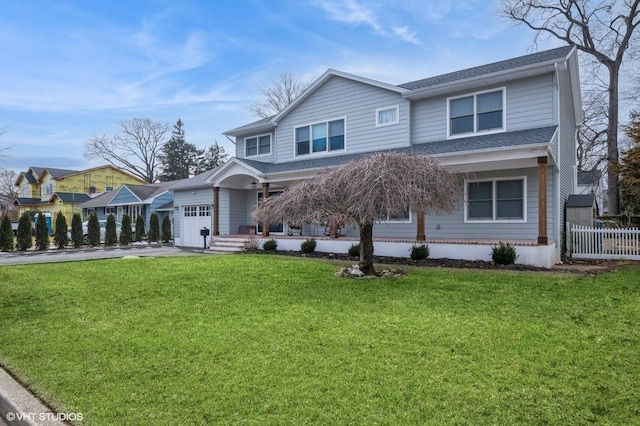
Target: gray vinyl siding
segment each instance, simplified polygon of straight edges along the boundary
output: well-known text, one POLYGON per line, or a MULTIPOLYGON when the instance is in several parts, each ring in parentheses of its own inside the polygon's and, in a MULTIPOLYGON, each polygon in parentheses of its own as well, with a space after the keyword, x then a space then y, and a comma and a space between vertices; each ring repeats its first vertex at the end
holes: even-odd
POLYGON ((408 146, 409 126, 409 102, 398 93, 340 77, 334 76, 302 102, 279 122, 275 136, 277 155, 276 162, 281 162, 312 158, 326 155, 364 152, 408 146), (336 151, 325 154, 313 154, 295 157, 294 129, 299 126, 334 120, 345 118, 345 151, 336 151), (395 106, 399 105, 399 124, 381 127, 376 127, 376 109, 395 106))
POLYGON ((212 188, 200 188, 195 190, 191 189, 183 191, 173 191, 174 207, 174 226, 173 228, 174 238, 181 238, 180 227, 184 210, 184 206, 211 204, 213 203, 213 192, 212 188))
MULTIPOLYGON (((496 86, 483 88, 482 91, 506 87, 506 125, 507 131, 511 131, 545 127, 556 124, 556 108, 550 106, 554 104, 554 96, 553 73, 508 83, 506 86, 496 86)), ((447 98, 475 93, 480 90, 474 90, 467 92, 459 92, 454 94, 416 101, 411 105, 411 120, 412 124, 411 135, 413 144, 440 141, 447 138, 447 98)))
POLYGON ((230 189, 229 192, 230 197, 229 208, 229 234, 237 234, 240 228, 249 225, 247 222, 247 209, 245 199, 248 191, 230 189))

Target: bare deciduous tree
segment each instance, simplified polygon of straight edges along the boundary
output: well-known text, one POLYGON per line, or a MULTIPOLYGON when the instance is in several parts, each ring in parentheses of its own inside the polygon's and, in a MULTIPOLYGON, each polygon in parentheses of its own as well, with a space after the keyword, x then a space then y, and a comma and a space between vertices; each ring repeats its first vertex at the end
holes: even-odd
POLYGON ((373 224, 391 217, 403 217, 408 208, 418 214, 449 212, 455 208, 460 192, 459 181, 455 175, 436 160, 424 155, 413 155, 398 153, 377 153, 357 159, 338 167, 325 170, 313 178, 294 184, 281 194, 260 202, 253 216, 258 221, 272 223, 278 222, 284 219, 300 223, 320 223, 331 220, 342 222, 354 222, 359 226, 360 240, 360 269, 367 274, 373 274, 373 224))
POLYGON ((261 118, 267 118, 276 114, 288 105, 300 94, 308 87, 309 83, 303 82, 300 78, 287 73, 284 73, 280 75, 278 80, 272 82, 272 85, 268 87, 258 87, 259 92, 264 96, 264 100, 253 104, 248 107, 249 110, 261 118))
POLYGON ((156 181, 159 164, 158 156, 161 152, 163 146, 166 142, 166 135, 170 127, 168 122, 153 121, 148 118, 134 118, 130 120, 125 120, 120 123, 122 134, 110 137, 105 135, 91 137, 85 146, 85 157, 89 159, 102 159, 115 166, 123 169, 149 183, 156 181))
MULTIPOLYGON (((619 82, 622 63, 628 50, 631 54, 637 51, 635 44, 637 36, 635 31, 640 23, 639 6, 640 0, 503 0, 501 14, 536 31, 535 43, 542 34, 554 37, 576 47, 581 51, 586 53, 596 62, 604 66, 609 76, 606 83, 608 99, 606 137, 607 143, 607 159, 610 165, 617 165, 619 160, 618 139, 619 99, 619 82)), ((607 179, 608 185, 609 213, 618 214, 619 197, 618 178, 614 171, 615 167, 608 167, 607 179)))

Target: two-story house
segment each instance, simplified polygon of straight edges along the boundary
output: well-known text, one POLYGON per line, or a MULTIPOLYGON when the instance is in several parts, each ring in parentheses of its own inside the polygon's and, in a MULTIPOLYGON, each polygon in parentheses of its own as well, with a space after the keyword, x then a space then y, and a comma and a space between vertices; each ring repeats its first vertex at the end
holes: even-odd
MULTIPOLYGON (((256 227, 258 233, 279 239, 279 248, 299 249, 299 239, 314 236, 323 240, 323 225, 306 225, 297 241, 291 243, 286 219, 266 230, 252 220, 251 214, 260 198, 276 195, 298 180, 311 178, 320 170, 342 164, 367 153, 389 150, 430 155, 459 174, 463 187, 458 208, 450 215, 417 218, 415 211, 398 218, 383 218, 374 228, 375 252, 381 255, 408 256, 408 248, 424 233, 433 257, 489 259, 492 246, 501 241, 516 244, 521 263, 549 266, 560 260, 563 242, 564 203, 575 187, 576 127, 582 121, 577 51, 570 47, 564 47, 398 85, 384 83, 330 69, 314 82, 294 101, 274 116, 227 131, 225 135, 235 138, 236 155, 219 168, 199 176, 175 189, 176 245, 183 244, 185 233, 197 233, 192 217, 202 217, 200 209, 209 214, 213 235, 237 234, 256 227)), ((346 251, 350 237, 357 237, 359 228, 346 224, 340 231, 344 236, 323 245, 319 240, 318 249, 346 251)))

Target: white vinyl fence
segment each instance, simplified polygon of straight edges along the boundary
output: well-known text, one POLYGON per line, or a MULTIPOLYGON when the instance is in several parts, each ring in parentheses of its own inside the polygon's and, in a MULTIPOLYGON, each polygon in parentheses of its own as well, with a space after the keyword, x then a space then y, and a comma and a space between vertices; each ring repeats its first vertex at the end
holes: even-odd
POLYGON ((570 229, 569 236, 571 258, 582 259, 640 260, 640 230, 636 228, 616 229, 594 228, 577 225, 569 225, 566 229, 570 229))

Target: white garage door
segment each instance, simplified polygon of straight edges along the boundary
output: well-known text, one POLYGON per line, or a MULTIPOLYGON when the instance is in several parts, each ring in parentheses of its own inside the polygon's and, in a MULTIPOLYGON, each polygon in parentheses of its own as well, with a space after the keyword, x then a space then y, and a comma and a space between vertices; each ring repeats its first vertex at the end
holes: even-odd
POLYGON ((207 238, 207 247, 212 231, 211 205, 193 205, 191 206, 184 206, 182 218, 181 240, 182 246, 203 248, 203 238, 200 233, 201 229, 205 227, 209 229, 210 234, 207 238))

